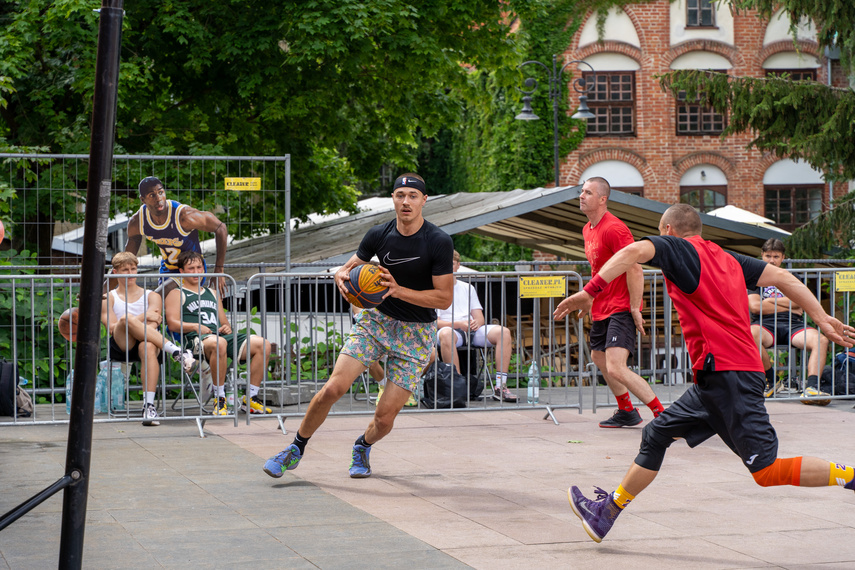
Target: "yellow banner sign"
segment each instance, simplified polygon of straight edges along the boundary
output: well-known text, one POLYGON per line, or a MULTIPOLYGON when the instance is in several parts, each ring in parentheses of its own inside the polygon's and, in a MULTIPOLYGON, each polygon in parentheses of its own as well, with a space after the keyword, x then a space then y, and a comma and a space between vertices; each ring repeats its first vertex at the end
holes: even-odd
POLYGON ((261 177, 225 177, 225 190, 250 191, 261 191, 261 177))
POLYGON ((564 297, 566 293, 565 276, 546 276, 542 277, 536 276, 520 276, 520 283, 519 294, 520 298, 564 297))
POLYGON ((855 271, 840 271, 835 273, 835 292, 848 292, 855 291, 855 271))

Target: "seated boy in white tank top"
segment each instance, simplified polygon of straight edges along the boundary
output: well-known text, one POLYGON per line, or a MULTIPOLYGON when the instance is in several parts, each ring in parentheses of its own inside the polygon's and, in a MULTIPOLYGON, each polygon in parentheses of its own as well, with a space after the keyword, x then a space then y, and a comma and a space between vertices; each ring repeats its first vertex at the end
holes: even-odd
POLYGON ((145 380, 143 425, 159 425, 154 401, 160 369, 159 363, 160 351, 164 350, 189 373, 195 365, 195 359, 189 350, 182 352, 179 347, 165 338, 158 330, 162 320, 162 300, 160 296, 139 286, 136 282, 138 259, 133 253, 121 252, 112 257, 112 273, 116 275, 128 275, 132 277, 118 278, 118 286, 109 292, 102 303, 101 320, 110 334, 109 347, 109 358, 118 362, 141 362, 141 375, 145 380))

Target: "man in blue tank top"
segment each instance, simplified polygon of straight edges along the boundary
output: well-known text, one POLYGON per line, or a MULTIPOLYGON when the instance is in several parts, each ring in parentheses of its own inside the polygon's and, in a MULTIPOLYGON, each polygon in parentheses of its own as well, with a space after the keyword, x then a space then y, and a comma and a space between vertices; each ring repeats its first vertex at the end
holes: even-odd
MULTIPOLYGON (((185 251, 201 252, 198 231, 204 231, 215 234, 216 244, 216 257, 214 273, 223 273, 228 233, 227 226, 212 213, 201 211, 173 200, 167 200, 163 184, 157 177, 149 176, 139 182, 139 192, 142 206, 128 221, 128 239, 125 247, 125 251, 137 254, 144 237, 156 243, 160 250, 162 258, 160 273, 178 273, 177 261, 179 254, 185 251)), ((166 280, 163 292, 164 296, 177 285, 171 280, 166 280)), ((212 278, 211 287, 216 283, 218 289, 222 292, 225 280, 212 278)))

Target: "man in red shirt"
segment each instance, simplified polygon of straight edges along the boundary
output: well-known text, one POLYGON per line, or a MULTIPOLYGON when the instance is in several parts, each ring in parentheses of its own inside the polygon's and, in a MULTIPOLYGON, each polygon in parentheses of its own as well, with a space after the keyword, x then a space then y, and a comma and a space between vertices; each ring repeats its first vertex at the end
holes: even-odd
MULTIPOLYGON (((640 312, 643 289, 643 272, 641 266, 636 264, 609 284, 594 302, 591 311, 593 323, 590 333, 590 344, 592 359, 602 373, 607 384, 617 400, 618 408, 612 417, 598 424, 604 428, 616 428, 634 426, 643 422, 640 413, 633 405, 629 393, 633 394, 651 409, 655 418, 664 408, 647 382, 627 367, 627 359, 634 350, 636 343, 636 330, 644 334, 644 321, 640 312)), ((604 264, 618 251, 634 242, 632 234, 624 223, 608 211, 610 185, 603 177, 593 177, 584 183, 579 197, 580 209, 587 217, 589 221, 583 228, 586 256, 592 267, 592 277, 596 277, 604 264)))
POLYGON ((655 479, 668 447, 679 438, 693 448, 716 434, 739 456, 759 486, 789 485, 810 487, 839 486, 855 491, 855 468, 813 457, 777 458, 778 439, 765 408, 763 366, 750 330, 747 289, 775 286, 806 311, 830 341, 851 348, 855 329, 828 315, 807 287, 785 270, 756 259, 724 251, 720 247, 700 237, 702 226, 699 214, 687 203, 670 207, 660 219, 660 236, 648 237, 619 251, 581 291, 558 304, 553 317, 560 320, 572 310, 586 310, 609 283, 639 262, 660 267, 682 324, 696 383, 644 428, 639 453, 616 491, 608 493, 597 487, 597 500, 588 500, 575 485, 567 489, 571 507, 592 539, 600 543, 624 508, 655 479))

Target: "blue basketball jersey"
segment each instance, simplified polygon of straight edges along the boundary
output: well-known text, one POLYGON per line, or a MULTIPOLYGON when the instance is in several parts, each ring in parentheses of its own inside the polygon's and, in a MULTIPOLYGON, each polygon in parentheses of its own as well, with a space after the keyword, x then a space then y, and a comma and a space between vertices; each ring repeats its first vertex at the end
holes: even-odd
POLYGON ((158 245, 162 257, 160 273, 170 273, 177 272, 177 258, 182 251, 194 251, 202 253, 197 230, 185 231, 181 226, 179 220, 181 210, 187 206, 173 200, 167 200, 167 217, 165 223, 157 226, 150 217, 147 206, 143 204, 139 212, 140 233, 158 245))

